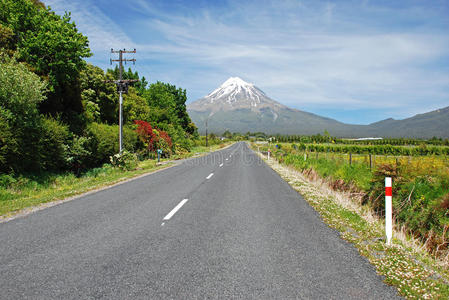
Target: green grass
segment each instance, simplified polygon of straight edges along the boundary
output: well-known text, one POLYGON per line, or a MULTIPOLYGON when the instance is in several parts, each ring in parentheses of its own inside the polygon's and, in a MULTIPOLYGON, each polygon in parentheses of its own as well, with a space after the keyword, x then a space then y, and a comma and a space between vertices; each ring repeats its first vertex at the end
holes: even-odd
POLYGON ((372 172, 369 167, 363 164, 355 163, 351 165, 342 161, 337 160, 335 161, 320 157, 317 160, 314 155, 311 155, 304 161, 304 155, 291 154, 287 153, 281 159, 282 162, 286 164, 302 170, 312 168, 323 178, 342 179, 345 183, 352 184, 362 190, 368 190, 370 186, 372 178, 372 172))
POLYGON ((174 155, 169 159, 162 159, 163 164, 157 164, 157 160, 147 160, 139 162, 138 166, 135 170, 127 171, 117 168, 107 164, 102 167, 89 170, 80 177, 76 177, 73 173, 59 174, 43 174, 14 178, 4 175, 0 183, 0 216, 9 216, 18 212, 23 209, 81 194, 96 189, 108 186, 121 181, 163 168, 171 166, 170 161, 190 157, 196 154, 201 154, 224 147, 224 144, 209 147, 199 146, 193 148, 191 152, 182 154, 174 155), (7 181, 8 188, 4 187, 7 181))
POLYGON ((7 188, 0 188, 0 216, 9 215, 28 207, 36 206, 40 204, 62 199, 83 193, 88 191, 106 186, 146 173, 169 166, 170 165, 157 165, 155 160, 149 160, 140 162, 137 170, 126 171, 107 165, 100 168, 93 169, 78 177, 71 173, 57 175, 49 174, 42 174, 40 178, 34 177, 20 177, 7 188))

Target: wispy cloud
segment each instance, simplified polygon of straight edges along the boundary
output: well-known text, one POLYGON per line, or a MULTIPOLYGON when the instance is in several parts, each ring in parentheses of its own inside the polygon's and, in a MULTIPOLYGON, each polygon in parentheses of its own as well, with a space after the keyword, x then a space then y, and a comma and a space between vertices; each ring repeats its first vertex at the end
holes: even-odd
POLYGON ((89 38, 90 48, 94 55, 92 59, 97 62, 104 60, 105 64, 107 62, 108 52, 106 52, 112 48, 123 48, 123 44, 133 48, 135 44, 128 36, 116 21, 102 12, 97 5, 98 2, 94 0, 79 1, 57 0, 46 0, 45 4, 51 7, 56 12, 61 15, 66 11, 71 13, 72 19, 76 21, 77 26, 80 31, 89 38))
MULTIPOLYGON (((351 110, 388 108, 398 116, 408 117, 410 113, 422 112, 449 105, 449 34, 448 5, 437 1, 401 3, 381 5, 368 1, 361 2, 278 1, 271 0, 208 2, 196 1, 176 2, 136 0, 129 2, 124 6, 134 17, 126 17, 128 27, 121 27, 117 20, 99 9, 103 2, 91 2, 88 9, 77 1, 62 1, 50 0, 47 4, 53 3, 72 12, 81 30, 89 36, 94 51, 110 47, 120 47, 125 44, 138 48, 140 62, 136 68, 149 73, 150 78, 171 81, 187 89, 192 101, 211 91, 229 76, 240 76, 244 79, 253 82, 273 98, 285 104, 319 113, 322 108, 351 110)), ((377 120, 383 116, 375 115, 371 120, 377 120)))

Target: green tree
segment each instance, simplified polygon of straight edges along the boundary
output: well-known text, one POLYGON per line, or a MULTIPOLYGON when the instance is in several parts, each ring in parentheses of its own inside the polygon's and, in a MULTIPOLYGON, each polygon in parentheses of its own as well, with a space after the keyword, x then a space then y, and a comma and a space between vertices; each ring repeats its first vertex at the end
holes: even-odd
POLYGON ((193 134, 196 129, 196 126, 192 126, 192 122, 187 112, 186 108, 186 104, 187 98, 185 89, 178 88, 177 89, 175 85, 165 84, 166 90, 174 96, 175 105, 175 112, 180 122, 180 124, 185 131, 190 134, 193 134))
POLYGON ((230 138, 232 138, 232 133, 228 130, 227 130, 223 133, 223 137, 230 138))
POLYGON ((39 77, 28 70, 25 65, 19 63, 13 58, 11 58, 4 54, 0 54, 0 120, 2 124, 1 128, 0 139, 1 158, 0 159, 0 171, 6 172, 19 170, 27 168, 34 169, 39 169, 37 156, 36 158, 39 143, 41 122, 37 107, 40 102, 44 100, 45 83, 39 79, 39 77))
POLYGON ((46 170, 59 171, 67 167, 66 156, 66 146, 69 142, 70 135, 68 126, 62 123, 61 121, 50 118, 42 118, 39 126, 40 132, 38 148, 37 152, 39 164, 39 168, 42 170, 46 170))
POLYGON ((192 122, 187 112, 185 103, 187 99, 185 89, 176 88, 176 86, 161 82, 157 82, 149 86, 144 95, 147 100, 154 111, 153 117, 155 122, 170 123, 180 125, 184 131, 191 135, 192 135, 196 132, 197 128, 192 122))
POLYGON ((118 117, 118 98, 115 85, 112 83, 105 83, 105 80, 112 80, 112 75, 109 74, 105 75, 104 71, 99 67, 88 64, 85 69, 81 71, 80 76, 81 97, 85 115, 89 122, 98 122, 110 124, 114 124, 117 123, 118 117))
MULTIPOLYGON (((98 166, 102 164, 110 162, 109 158, 119 152, 119 125, 111 125, 95 123, 92 123, 87 125, 87 136, 89 139, 89 147, 86 149, 92 154, 90 157, 91 161, 85 163, 90 167, 98 166)), ((123 131, 124 134, 123 139, 123 145, 126 150, 133 152, 137 150, 137 146, 140 142, 136 131, 128 126, 124 126, 123 131)))
POLYGON ((14 33, 12 29, 4 25, 0 24, 0 49, 10 55, 14 53, 15 48, 14 37, 14 33))
POLYGON ((174 95, 168 92, 166 87, 164 83, 158 82, 157 83, 151 84, 145 92, 144 97, 147 101, 151 109, 150 120, 149 120, 151 124, 157 124, 157 127, 159 127, 163 124, 179 124, 179 120, 175 112, 176 106, 174 95))
POLYGON ((150 117, 150 108, 145 98, 139 96, 135 88, 129 86, 128 94, 124 95, 123 98, 124 123, 130 124, 134 124, 134 121, 139 120, 148 120, 150 117))
POLYGON ((82 126, 82 107, 79 83, 79 75, 85 66, 84 58, 92 55, 88 46, 88 39, 78 31, 68 12, 62 17, 52 12, 50 8, 45 9, 40 1, 20 0, 0 0, 2 9, 0 15, 0 24, 13 30, 15 45, 18 55, 18 60, 26 62, 30 69, 48 82, 48 88, 47 99, 40 104, 40 110, 44 113, 49 113, 55 116, 60 114, 63 120, 70 124, 72 129, 79 131, 82 126))
MULTIPOLYGON (((138 73, 137 71, 133 72, 130 67, 129 69, 128 67, 128 71, 123 71, 122 75, 122 79, 126 80, 129 79, 133 80, 137 80, 137 82, 134 82, 129 85, 133 86, 136 90, 138 95, 142 96, 147 88, 148 82, 145 77, 140 78, 138 73)), ((118 80, 119 78, 119 67, 117 66, 113 69, 108 69, 106 73, 111 74, 113 79, 118 80)))

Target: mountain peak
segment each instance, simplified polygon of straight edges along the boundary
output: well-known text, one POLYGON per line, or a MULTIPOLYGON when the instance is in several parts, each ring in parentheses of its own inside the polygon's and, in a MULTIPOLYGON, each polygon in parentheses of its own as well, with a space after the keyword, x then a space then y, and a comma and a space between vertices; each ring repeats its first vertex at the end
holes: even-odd
POLYGON ((238 77, 229 77, 221 86, 221 87, 236 86, 244 87, 245 86, 253 86, 253 84, 246 82, 240 78, 238 77))
POLYGON ((212 103, 219 98, 226 97, 228 103, 238 102, 237 96, 242 93, 246 94, 250 98, 254 98, 257 102, 253 102, 253 106, 257 106, 257 103, 259 99, 258 95, 257 95, 253 84, 248 83, 238 77, 230 77, 218 88, 205 97, 209 99, 211 104, 212 103))
POLYGON ((238 77, 230 77, 219 87, 206 96, 190 104, 188 108, 191 110, 202 111, 209 111, 213 114, 218 111, 232 111, 240 109, 249 109, 253 111, 270 110, 275 114, 279 109, 284 108, 284 106, 266 96, 265 93, 258 88, 253 84, 245 81, 238 77))

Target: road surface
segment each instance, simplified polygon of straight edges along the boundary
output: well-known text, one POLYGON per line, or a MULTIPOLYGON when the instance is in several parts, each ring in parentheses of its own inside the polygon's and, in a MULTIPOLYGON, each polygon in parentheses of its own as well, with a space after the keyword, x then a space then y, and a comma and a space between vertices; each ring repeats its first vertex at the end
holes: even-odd
POLYGON ((0 299, 257 299, 393 299, 398 297, 395 289, 384 284, 371 265, 357 253, 356 249, 340 238, 338 233, 324 224, 314 210, 284 181, 252 152, 245 143, 239 143, 204 157, 187 160, 177 166, 4 223, 0 224, 0 299))

